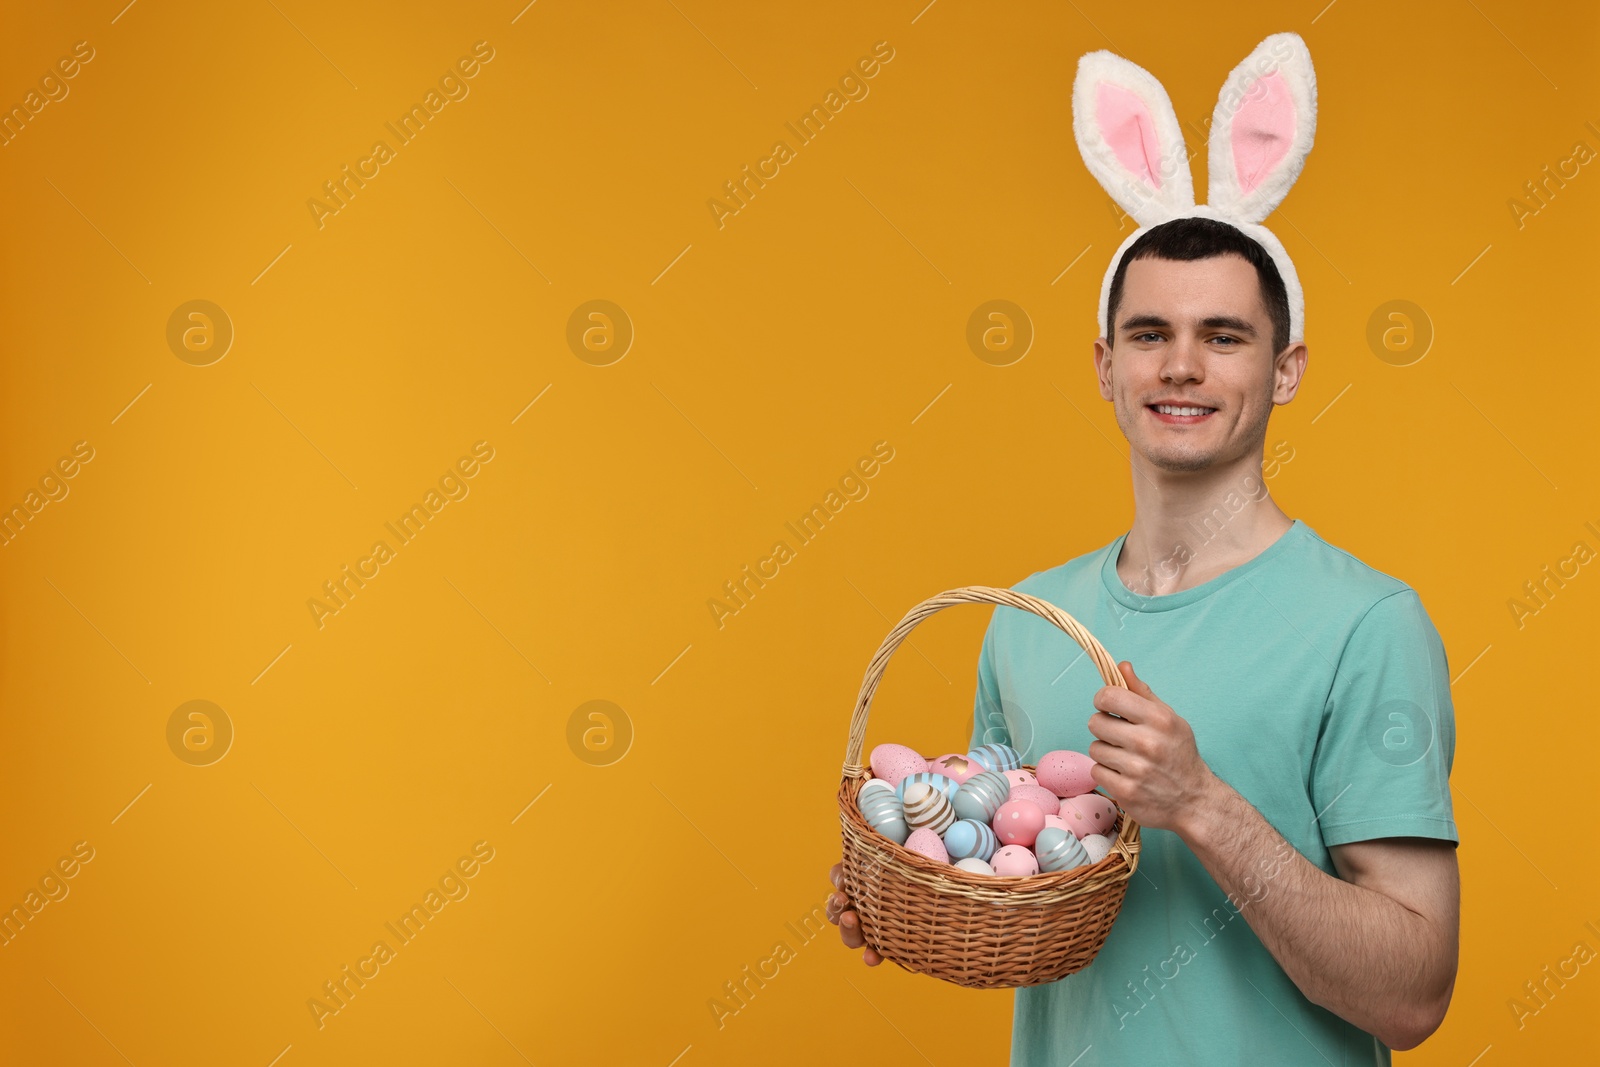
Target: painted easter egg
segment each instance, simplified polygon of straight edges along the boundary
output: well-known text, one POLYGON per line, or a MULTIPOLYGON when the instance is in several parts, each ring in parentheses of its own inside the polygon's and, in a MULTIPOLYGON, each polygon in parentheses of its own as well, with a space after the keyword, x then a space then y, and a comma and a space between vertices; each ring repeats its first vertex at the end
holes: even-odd
POLYGON ((869 826, 879 833, 898 844, 904 844, 911 830, 905 819, 902 806, 891 790, 864 790, 858 797, 858 805, 869 826))
POLYGON ((1009 745, 1001 744, 989 744, 977 748, 968 753, 968 758, 979 764, 986 770, 1008 771, 1021 768, 1023 762, 1020 753, 1009 745))
POLYGON ((992 876, 996 873, 987 861, 971 857, 961 859, 955 862, 954 866, 964 870, 979 874, 992 876))
POLYGON ((1036 776, 1024 768, 1013 769, 1002 772, 1011 785, 1038 784, 1036 776))
POLYGON ((1111 852, 1112 840, 1105 835, 1097 834, 1090 834, 1079 840, 1088 856, 1090 864, 1097 863, 1111 852))
POLYGON ((869 778, 862 786, 858 793, 858 804, 871 791, 886 791, 891 795, 895 795, 895 787, 881 778, 869 778))
POLYGON ((1034 845, 1034 850, 1041 870, 1048 872, 1059 872, 1086 865, 1091 862, 1088 853, 1078 839, 1069 832, 1052 827, 1047 827, 1040 831, 1034 845))
POLYGON ((981 771, 959 787, 953 805, 958 816, 990 823, 999 807, 1009 799, 1009 784, 1001 773, 993 771, 981 771))
POLYGON ((964 754, 950 753, 928 761, 928 769, 933 772, 945 775, 959 784, 963 783, 986 768, 971 760, 964 754))
POLYGON ((1059 797, 1069 798, 1090 792, 1096 787, 1089 770, 1095 762, 1084 753, 1070 750, 1054 750, 1044 754, 1038 761, 1036 773, 1039 783, 1059 797))
POLYGON ((952 804, 960 785, 952 779, 936 772, 924 771, 913 773, 902 779, 896 787, 896 791, 903 804, 905 801, 907 789, 914 784, 929 784, 935 786, 952 804))
POLYGON ((1113 802, 1102 794, 1090 792, 1062 800, 1059 813, 1079 839, 1089 834, 1112 832, 1117 818, 1117 809, 1113 802))
POLYGON ((926 783, 916 783, 907 787, 904 797, 904 809, 906 822, 914 830, 927 827, 937 834, 942 834, 957 818, 948 798, 936 786, 926 783))
POLYGON ((1039 832, 1045 828, 1045 814, 1039 806, 1030 800, 1009 800, 1000 807, 992 820, 991 825, 1003 845, 1017 845, 1028 847, 1033 845, 1039 832))
POLYGON ((880 744, 873 749, 869 757, 869 764, 875 777, 883 779, 891 785, 898 785, 903 778, 910 774, 928 770, 927 761, 915 751, 905 746, 894 744, 880 744))
POLYGON ((1065 820, 1061 817, 1059 813, 1055 814, 1046 813, 1046 827, 1053 826, 1071 833, 1071 828, 1065 820))
POLYGON ((963 819, 955 822, 943 833, 943 842, 952 859, 976 858, 987 861, 999 847, 999 841, 993 829, 986 823, 970 819, 963 819))
POLYGON ((905 848, 943 864, 949 864, 948 853, 939 835, 929 828, 924 827, 913 830, 905 842, 905 848))
POLYGON ((996 851, 991 860, 991 865, 996 875, 1006 877, 1025 877, 1039 873, 1037 858, 1029 849, 1020 845, 1007 845, 996 851))
POLYGON ((1008 796, 1009 800, 1028 799, 1039 805, 1046 815, 1058 814, 1061 800, 1047 789, 1036 784, 1023 784, 1012 786, 1008 796))

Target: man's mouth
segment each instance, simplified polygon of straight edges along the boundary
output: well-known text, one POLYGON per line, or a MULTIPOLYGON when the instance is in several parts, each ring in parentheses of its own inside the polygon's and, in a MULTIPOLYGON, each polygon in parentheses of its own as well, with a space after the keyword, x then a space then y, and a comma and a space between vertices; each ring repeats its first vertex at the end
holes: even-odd
POLYGON ((1151 411, 1159 420, 1172 424, 1197 424, 1215 413, 1216 409, 1197 406, 1171 405, 1159 404, 1161 405, 1147 405, 1147 410, 1151 411))

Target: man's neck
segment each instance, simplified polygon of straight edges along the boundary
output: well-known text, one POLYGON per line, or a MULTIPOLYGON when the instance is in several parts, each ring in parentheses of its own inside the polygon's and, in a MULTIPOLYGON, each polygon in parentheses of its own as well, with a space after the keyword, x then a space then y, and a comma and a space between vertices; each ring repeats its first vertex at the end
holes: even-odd
POLYGON ((1274 503, 1262 479, 1259 455, 1229 468, 1178 474, 1151 468, 1134 457, 1135 517, 1116 563, 1118 576, 1129 590, 1145 596, 1169 595, 1200 585, 1254 558, 1290 529, 1294 522, 1274 503))

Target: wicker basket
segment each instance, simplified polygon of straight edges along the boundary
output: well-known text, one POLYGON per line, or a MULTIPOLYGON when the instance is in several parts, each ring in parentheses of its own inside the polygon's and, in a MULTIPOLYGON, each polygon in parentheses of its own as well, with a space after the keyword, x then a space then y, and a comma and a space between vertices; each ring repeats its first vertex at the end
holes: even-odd
POLYGON ((922 620, 942 609, 960 603, 986 603, 1010 606, 1039 615, 1065 631, 1090 655, 1107 685, 1127 686, 1116 664, 1100 643, 1068 614, 1043 600, 1013 590, 971 585, 943 592, 915 606, 889 633, 870 662, 854 710, 838 799, 843 839, 843 891, 858 916, 866 945, 906 969, 972 988, 1014 988, 1056 981, 1087 966, 1098 954, 1121 907, 1129 880, 1138 866, 1141 827, 1119 807, 1113 849, 1098 863, 1065 871, 1017 878, 985 875, 942 864, 911 851, 873 830, 861 813, 855 798, 872 773, 861 761, 870 704, 892 654, 922 620))

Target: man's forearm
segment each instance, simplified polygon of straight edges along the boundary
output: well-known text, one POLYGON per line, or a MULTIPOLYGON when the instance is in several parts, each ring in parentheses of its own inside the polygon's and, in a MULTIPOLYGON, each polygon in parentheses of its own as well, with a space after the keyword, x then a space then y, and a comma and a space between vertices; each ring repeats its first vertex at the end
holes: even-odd
POLYGON ((1324 872, 1289 845, 1252 805, 1220 779, 1215 778, 1205 802, 1195 806, 1184 826, 1175 829, 1219 885, 1235 901, 1254 932, 1305 997, 1394 1047, 1409 1048, 1429 1029, 1426 1021, 1436 1000, 1445 994, 1429 971, 1431 933, 1427 920, 1393 899, 1324 872))

